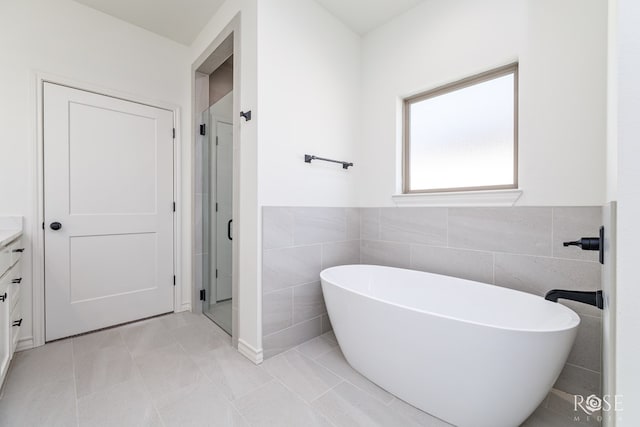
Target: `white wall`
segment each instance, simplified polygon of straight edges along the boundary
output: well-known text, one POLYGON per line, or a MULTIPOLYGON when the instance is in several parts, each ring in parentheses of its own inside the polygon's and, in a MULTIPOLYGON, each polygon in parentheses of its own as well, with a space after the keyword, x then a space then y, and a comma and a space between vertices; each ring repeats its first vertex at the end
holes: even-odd
POLYGON ((599 0, 447 0, 429 0, 363 37, 363 95, 361 104, 363 115, 360 148, 360 206, 392 206, 390 196, 399 192, 400 144, 399 98, 426 90, 517 60, 520 64, 519 177, 523 194, 518 205, 599 205, 605 202, 606 73, 606 46, 607 2, 599 0))
MULTIPOLYGON (((259 286, 259 277, 260 217, 258 205, 258 161, 257 134, 259 114, 257 110, 257 10, 256 0, 227 0, 201 32, 190 48, 192 64, 199 63, 206 58, 215 47, 211 45, 238 13, 240 17, 239 52, 234 52, 235 60, 239 62, 239 67, 234 67, 234 78, 240 78, 240 91, 235 91, 234 102, 235 114, 242 110, 254 110, 254 119, 250 122, 234 120, 234 132, 238 138, 233 156, 239 156, 240 169, 233 180, 241 185, 240 198, 235 206, 238 210, 234 219, 236 226, 234 232, 239 244, 239 253, 238 298, 233 302, 238 304, 240 315, 234 334, 240 342, 240 346, 249 346, 252 351, 259 352, 261 348, 261 290, 259 286)), ((193 159, 193 153, 189 152, 189 160, 193 159)), ((191 265, 191 260, 184 262, 191 265)))
POLYGON ((236 130, 240 135, 240 177, 241 188, 238 227, 240 250, 239 305, 240 315, 237 333, 239 340, 257 350, 261 350, 261 285, 260 281, 261 207, 265 205, 354 205, 356 201, 356 175, 353 168, 346 172, 338 166, 319 163, 308 165, 303 162, 305 153, 354 161, 359 128, 358 104, 360 68, 359 37, 312 0, 227 0, 191 46, 192 63, 202 59, 209 46, 239 12, 241 20, 240 97, 240 110, 252 110, 253 118, 251 122, 240 121, 236 130))
POLYGON ((638 261, 640 257, 638 246, 640 239, 640 185, 640 122, 638 118, 640 114, 640 32, 638 25, 640 18, 640 3, 635 0, 617 0, 617 13, 613 20, 615 26, 616 71, 612 79, 617 95, 611 121, 616 129, 617 139, 610 141, 618 149, 617 176, 618 221, 616 304, 617 308, 616 319, 616 393, 622 396, 624 411, 617 415, 616 427, 637 426, 640 410, 640 367, 638 363, 640 352, 640 312, 637 305, 640 300, 640 286, 638 278, 638 261))
POLYGON ((617 8, 617 0, 608 0, 608 26, 607 31, 608 35, 607 54, 607 134, 606 157, 606 202, 617 200, 617 185, 618 161, 617 152, 618 148, 617 139, 617 104, 618 100, 617 95, 617 70, 618 66, 617 49, 617 33, 618 29, 617 20, 618 15, 617 8))
POLYGON ((356 143, 359 137, 360 55, 360 37, 314 1, 310 0, 260 0, 258 7, 259 114, 259 204, 267 206, 354 206, 357 202, 356 176, 361 165, 356 143), (356 167, 345 170, 339 165, 317 161, 310 164, 303 163, 305 153, 329 158, 354 162, 356 167))
MULTIPOLYGON (((42 72, 151 100, 178 105, 182 110, 184 139, 189 112, 188 48, 69 0, 22 0, 0 2, 0 128, 2 132, 0 147, 0 215, 11 214, 24 216, 29 241, 34 227, 36 154, 35 149, 36 109, 35 72, 42 72)), ((24 265, 25 284, 22 297, 25 322, 23 338, 29 338, 32 332, 31 307, 32 289, 31 272, 32 252, 28 250, 24 265)))

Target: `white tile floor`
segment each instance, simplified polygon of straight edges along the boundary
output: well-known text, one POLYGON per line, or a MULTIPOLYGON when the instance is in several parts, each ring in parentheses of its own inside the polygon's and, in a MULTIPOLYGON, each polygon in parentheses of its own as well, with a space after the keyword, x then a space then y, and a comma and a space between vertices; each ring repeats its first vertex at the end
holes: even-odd
MULTIPOLYGON (((331 332, 255 366, 231 347, 229 336, 203 316, 181 313, 161 317, 50 344, 17 354, 12 363, 0 405, 0 426, 119 426, 305 426, 426 426, 441 427, 447 424, 410 406, 381 389, 353 370, 344 359, 331 332)), ((576 424, 546 408, 546 403, 524 424, 528 427, 572 426, 576 424)))

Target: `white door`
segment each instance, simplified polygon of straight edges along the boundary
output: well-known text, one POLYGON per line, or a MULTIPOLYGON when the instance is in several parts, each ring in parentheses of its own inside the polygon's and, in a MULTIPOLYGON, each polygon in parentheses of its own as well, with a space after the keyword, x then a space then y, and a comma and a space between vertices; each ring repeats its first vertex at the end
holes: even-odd
POLYGON ((166 110, 45 82, 44 89, 44 197, 46 337, 48 341, 171 311, 174 307, 173 248, 173 112, 166 110))

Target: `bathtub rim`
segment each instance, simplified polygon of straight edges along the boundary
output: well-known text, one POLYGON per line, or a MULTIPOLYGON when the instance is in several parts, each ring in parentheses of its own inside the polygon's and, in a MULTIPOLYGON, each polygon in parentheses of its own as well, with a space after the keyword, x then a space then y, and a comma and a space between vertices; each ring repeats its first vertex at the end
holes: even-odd
POLYGON ((457 277, 411 269, 371 264, 347 264, 345 265, 335 266, 324 269, 320 272, 321 286, 327 283, 354 294, 379 302, 421 314, 425 314, 440 318, 493 329, 516 332, 539 333, 544 333, 565 332, 578 328, 581 323, 581 318, 574 310, 559 303, 545 300, 540 296, 521 291, 500 286, 457 277), (325 277, 325 272, 346 267, 355 267, 372 267, 376 268, 416 272, 427 275, 447 277, 476 284, 498 288, 502 292, 523 294, 528 296, 541 299, 543 303, 550 304, 554 304, 554 310, 564 310, 575 323, 568 326, 551 329, 542 329, 520 328, 510 327, 465 319, 431 311, 429 311, 393 302, 361 292, 359 292, 334 282, 325 277))

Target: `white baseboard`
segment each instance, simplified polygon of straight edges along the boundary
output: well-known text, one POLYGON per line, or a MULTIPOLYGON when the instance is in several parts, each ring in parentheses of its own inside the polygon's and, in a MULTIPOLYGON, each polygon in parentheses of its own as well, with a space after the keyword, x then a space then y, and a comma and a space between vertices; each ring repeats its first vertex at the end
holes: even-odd
POLYGON ((20 338, 18 342, 16 348, 16 352, 22 351, 34 348, 34 342, 33 337, 27 337, 25 338, 20 338))
POLYGON ((191 303, 184 303, 174 312, 179 313, 177 312, 191 311, 191 303))
POLYGON ((241 339, 238 339, 238 350, 242 355, 246 357, 255 364, 259 364, 263 362, 263 349, 256 349, 251 346, 241 339))

